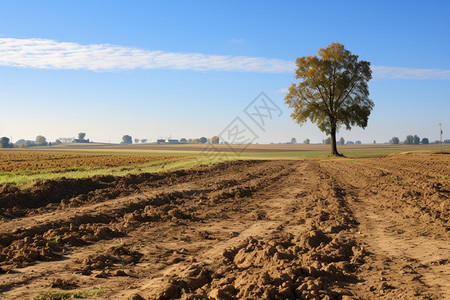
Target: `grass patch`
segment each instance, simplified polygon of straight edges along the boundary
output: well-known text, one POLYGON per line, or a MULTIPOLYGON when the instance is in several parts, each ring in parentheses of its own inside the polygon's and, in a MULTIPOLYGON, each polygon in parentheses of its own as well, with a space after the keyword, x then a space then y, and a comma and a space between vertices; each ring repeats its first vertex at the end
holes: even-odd
POLYGON ((351 158, 359 159, 362 158, 374 158, 391 154, 406 152, 421 151, 423 151, 423 149, 417 148, 396 148, 390 149, 386 148, 383 148, 379 149, 373 149, 355 150, 345 151, 345 148, 342 152, 346 157, 351 158))
POLYGON ((40 291, 38 295, 33 299, 38 300, 55 300, 73 298, 88 298, 97 296, 103 294, 107 292, 107 290, 103 289, 95 289, 93 290, 84 292, 76 291, 40 291))

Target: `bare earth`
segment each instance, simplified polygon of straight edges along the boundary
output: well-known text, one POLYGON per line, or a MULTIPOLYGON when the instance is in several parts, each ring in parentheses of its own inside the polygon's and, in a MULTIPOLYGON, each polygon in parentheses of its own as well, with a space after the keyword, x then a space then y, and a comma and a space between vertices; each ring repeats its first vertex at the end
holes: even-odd
POLYGON ((33 299, 41 291, 59 290, 88 291, 101 288, 106 290, 98 299, 401 299, 450 299, 450 155, 414 152, 364 160, 308 161, 245 161, 229 162, 194 170, 120 177, 105 176, 88 179, 65 179, 40 183, 23 193, 10 186, 0 187, 0 299, 33 299))

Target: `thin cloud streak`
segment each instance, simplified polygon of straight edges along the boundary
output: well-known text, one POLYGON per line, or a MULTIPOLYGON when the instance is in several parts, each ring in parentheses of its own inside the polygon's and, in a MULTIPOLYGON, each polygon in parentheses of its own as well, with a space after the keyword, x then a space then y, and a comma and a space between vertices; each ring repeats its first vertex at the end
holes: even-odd
POLYGON ((72 43, 38 39, 26 39, 0 38, 0 65, 16 67, 46 69, 71 69, 80 70, 103 71, 142 69, 169 69, 203 71, 226 71, 272 73, 284 73, 293 70, 294 65, 292 62, 274 59, 240 56, 207 55, 198 53, 181 53, 157 51, 151 51, 134 48, 123 47, 106 44, 83 45, 72 43))
POLYGON ((277 89, 276 93, 281 94, 287 94, 289 93, 289 89, 287 88, 282 88, 278 90, 277 89))
POLYGON ((375 66, 371 66, 373 73, 374 79, 391 79, 414 80, 450 80, 450 70, 434 69, 420 69, 397 67, 375 66))
POLYGON ((241 43, 245 43, 246 41, 245 39, 241 38, 235 38, 230 41, 233 43, 239 44, 241 43))
MULTIPOLYGON (((104 44, 81 45, 76 43, 65 42, 43 39, 30 39, 0 38, 0 66, 26 68, 49 69, 86 70, 101 72, 140 69, 164 69, 206 71, 252 72, 261 73, 293 73, 295 69, 295 63, 291 61, 259 57, 212 55, 197 53, 186 53, 155 51, 104 44)), ((375 79, 437 80, 450 80, 450 70, 430 69, 420 69, 379 66, 372 66, 373 74, 375 79)))

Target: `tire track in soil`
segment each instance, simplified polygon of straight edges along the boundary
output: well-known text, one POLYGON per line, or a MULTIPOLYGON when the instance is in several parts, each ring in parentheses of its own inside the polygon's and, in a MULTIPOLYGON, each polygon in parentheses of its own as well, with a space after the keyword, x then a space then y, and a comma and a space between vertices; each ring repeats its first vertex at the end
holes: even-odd
MULTIPOLYGON (((222 243, 209 244, 201 251, 196 251, 196 262, 181 263, 165 268, 157 275, 141 285, 140 289, 121 294, 119 299, 125 299, 135 293, 150 299, 173 299, 182 297, 186 299, 336 299, 343 295, 352 295, 345 287, 355 279, 350 271, 362 262, 363 251, 349 236, 347 229, 353 226, 352 218, 338 186, 327 180, 322 182, 315 179, 323 175, 315 162, 295 162, 292 167, 292 171, 266 189, 259 191, 245 200, 266 212, 263 219, 248 220, 244 227, 235 226, 236 231, 232 238, 225 238, 222 243)), ((211 220, 217 227, 224 223, 220 220, 211 220)), ((238 213, 235 218, 244 223, 238 213)))
POLYGON ((402 230, 395 231, 396 225, 392 220, 373 208, 371 204, 365 203, 362 205, 354 206, 355 215, 358 220, 362 220, 360 228, 364 235, 364 240, 374 252, 383 257, 385 262, 389 265, 398 264, 402 267, 397 271, 405 277, 396 284, 403 285, 408 285, 415 281, 419 282, 422 286, 417 286, 413 296, 433 297, 433 295, 441 295, 440 297, 448 299, 450 294, 450 267, 447 262, 450 257, 450 246, 448 242, 437 240, 422 236, 411 236, 402 230))
MULTIPOLYGON (((422 224, 422 220, 409 217, 408 208, 426 201, 426 199, 415 199, 411 201, 402 197, 398 190, 409 189, 411 184, 418 181, 417 176, 425 184, 428 180, 434 184, 436 177, 427 175, 435 173, 433 168, 438 164, 422 164, 422 172, 415 172, 415 177, 403 178, 420 160, 412 158, 409 162, 413 165, 406 168, 391 162, 391 165, 383 165, 383 176, 378 176, 380 163, 374 163, 375 167, 361 163, 357 164, 357 168, 341 162, 332 163, 324 166, 330 173, 333 178, 339 178, 346 190, 351 195, 349 205, 360 225, 357 233, 358 239, 364 243, 371 254, 368 259, 368 263, 365 268, 361 270, 359 276, 365 280, 355 287, 355 294, 363 296, 366 292, 373 293, 375 298, 400 299, 450 299, 450 245, 447 233, 442 239, 442 227, 433 234, 433 226, 427 235, 418 235, 416 229, 422 229, 427 224, 422 224), (380 186, 380 181, 387 181, 383 184, 384 190, 380 191, 381 196, 373 192, 372 185, 380 186), (390 194, 390 199, 385 197, 390 194)), ((445 172, 449 170, 448 164, 438 165, 445 172)), ((427 211, 422 210, 425 215, 427 211)))
MULTIPOLYGON (((84 206, 67 207, 62 205, 47 213, 35 215, 23 218, 19 218, 1 222, 0 235, 5 234, 19 234, 21 239, 27 236, 41 233, 49 228, 67 226, 72 223, 76 224, 80 224, 100 221, 106 224, 113 220, 122 216, 127 213, 137 210, 151 204, 158 205, 158 203, 152 203, 155 199, 158 200, 164 199, 168 201, 173 201, 183 197, 195 196, 197 194, 206 193, 210 193, 216 190, 227 190, 226 188, 244 184, 252 179, 262 175, 257 172, 253 175, 250 167, 247 173, 236 180, 235 174, 220 174, 216 177, 212 178, 208 175, 197 178, 193 177, 192 181, 176 183, 175 185, 164 186, 151 189, 146 188, 132 196, 121 197, 97 203, 86 202, 84 206)), ((10 240, 4 237, 3 240, 10 240)))
MULTIPOLYGON (((196 259, 206 265, 215 264, 222 259, 224 251, 230 248, 245 244, 247 240, 256 237, 264 237, 269 236, 278 231, 284 225, 289 224, 291 220, 281 219, 277 217, 280 212, 284 208, 293 204, 292 201, 296 199, 292 197, 286 201, 286 199, 278 199, 281 201, 274 205, 274 199, 270 198, 262 200, 258 203, 259 210, 264 212, 264 219, 262 220, 257 217, 256 220, 246 220, 240 219, 240 224, 233 223, 233 227, 229 237, 212 244, 208 244, 203 248, 196 249, 196 259)), ((146 282, 141 283, 141 287, 137 290, 130 290, 121 294, 120 297, 126 299, 137 293, 150 295, 159 293, 161 288, 166 282, 168 277, 176 278, 175 274, 179 274, 181 270, 188 270, 192 262, 180 262, 163 269, 151 279, 146 282)), ((278 194, 286 189, 286 177, 274 176, 282 179, 276 182, 270 182, 270 184, 277 183, 278 189, 276 194, 278 194)), ((300 174, 304 171, 305 165, 301 165, 300 167, 296 166, 291 168, 288 172, 283 172, 285 176, 290 175, 295 172, 300 174)), ((289 194, 297 193, 297 189, 289 185, 289 194)), ((264 190, 259 190, 253 197, 260 197, 264 194, 264 190)), ((292 231, 300 231, 298 225, 290 227, 292 231)), ((210 226, 219 227, 224 224, 218 224, 213 219, 214 224, 209 224, 210 226)), ((305 227, 301 224, 300 227, 305 227)))
MULTIPOLYGON (((126 197, 110 200, 103 202, 65 210, 59 210, 40 216, 35 216, 28 218, 16 219, 2 224, 1 231, 7 235, 11 232, 15 232, 17 237, 26 240, 28 236, 36 235, 49 228, 59 228, 71 223, 80 223, 84 224, 101 219, 106 225, 108 221, 125 216, 127 212, 135 211, 149 204, 148 201, 155 192, 147 192, 131 197, 126 197), (35 225, 29 226, 30 223, 40 225, 35 225), (16 230, 19 227, 23 227, 23 229, 16 230)), ((280 176, 284 171, 282 167, 271 167, 274 163, 269 162, 267 163, 262 162, 258 164, 252 163, 243 163, 239 168, 243 168, 237 177, 234 170, 228 173, 218 175, 214 177, 209 176, 205 179, 191 182, 183 183, 170 187, 172 193, 180 192, 179 198, 190 198, 184 196, 189 195, 197 196, 201 194, 201 198, 208 198, 208 194, 214 194, 215 191, 220 191, 211 198, 234 197, 232 196, 240 197, 239 194, 250 195, 258 188, 264 188, 264 185, 280 176), (191 189, 186 190, 187 184, 191 189), (271 172, 266 172, 268 167, 271 172), (208 188, 201 189, 204 185, 208 188), (275 176, 273 171, 277 169, 275 176)), ((25 279, 1 285, 2 290, 7 290, 12 289, 21 282, 27 282, 39 276, 32 275, 25 279)), ((45 262, 41 268, 32 268, 33 272, 39 269, 41 270, 41 275, 45 275, 53 264, 45 262)), ((101 238, 93 245, 104 243, 105 245, 109 243, 101 238)), ((134 229, 140 229, 132 226, 125 231, 132 234, 134 229)), ((70 260, 76 258, 79 254, 71 257, 64 253, 65 257, 70 260)), ((77 251, 84 251, 83 247, 71 249, 77 251)), ((185 199, 175 204, 182 205, 185 199)), ((162 232, 157 227, 156 232, 162 232)), ((127 236, 121 240, 127 241, 127 236)), ((174 202, 173 196, 170 202, 174 202)), ((25 271, 18 271, 27 273, 26 268, 25 271)), ((6 239, 2 239, 4 244, 6 239)), ((163 196, 167 196, 166 192, 163 196)), ((55 271, 54 274, 59 273, 55 271)))
POLYGON ((166 174, 170 179, 162 179, 160 186, 149 186, 144 182, 133 191, 133 195, 94 202, 77 202, 77 208, 58 204, 41 215, 32 215, 0 223, 0 233, 22 243, 14 246, 26 245, 47 227, 59 234, 68 228, 69 235, 81 231, 88 237, 84 243, 56 249, 61 258, 48 256, 49 261, 25 262, 26 267, 0 256, 0 297, 11 299, 32 298, 38 290, 60 289, 57 280, 66 280, 66 286, 76 285, 78 290, 105 288, 109 291, 100 297, 107 299, 260 299, 405 299, 418 298, 441 299, 446 285, 435 287, 448 277, 448 261, 444 260, 448 244, 444 229, 446 214, 440 202, 448 196, 448 184, 434 182, 449 168, 440 164, 440 157, 425 158, 425 164, 413 156, 408 155, 358 163, 343 161, 297 161, 231 162, 205 168, 199 173, 166 174), (105 227, 118 231, 121 235, 97 234, 96 230, 105 227), (423 172, 416 172, 408 179, 407 171, 423 165, 423 172), (417 182, 423 183, 424 191, 408 186, 417 182), (404 159, 410 166, 401 169, 396 162, 404 159), (429 221, 434 225, 425 228, 423 223, 429 221), (418 229, 429 236, 418 236, 418 229), (12 266, 12 273, 1 274, 12 266), (71 229, 69 222, 80 223, 71 229), (414 218, 417 211, 421 212, 421 218, 414 218), (12 235, 17 226, 22 227, 12 235))
MULTIPOLYGON (((170 186, 184 182, 192 182, 204 180, 211 176, 211 173, 220 178, 222 170, 228 173, 233 170, 240 167, 244 162, 238 161, 229 163, 221 163, 208 167, 199 168, 186 171, 182 170, 165 173, 146 173, 135 175, 130 174, 122 177, 117 177, 109 175, 103 176, 95 176, 91 178, 73 179, 62 178, 57 180, 50 180, 37 182, 34 186, 23 191, 12 185, 7 184, 0 187, 0 221, 8 221, 15 218, 37 214, 41 214, 69 207, 76 207, 88 204, 101 202, 138 193, 138 191, 170 186)), ((246 161, 245 165, 250 168, 264 162, 260 161, 246 161)), ((226 180, 225 184, 231 185, 236 184, 231 180, 226 180)), ((247 173, 246 176, 250 179, 254 174, 247 173)))
MULTIPOLYGON (((206 195, 198 194, 193 198, 176 204, 182 212, 188 209, 196 214, 196 220, 171 219, 137 223, 131 222, 126 236, 119 240, 125 252, 138 250, 144 258, 135 264, 122 264, 122 257, 111 258, 110 250, 117 246, 117 240, 100 240, 82 247, 74 248, 78 252, 67 255, 65 264, 58 260, 56 264, 45 262, 29 267, 40 276, 21 273, 24 275, 7 274, 10 279, 9 285, 4 285, 4 295, 11 298, 22 298, 32 291, 50 286, 48 280, 42 279, 66 278, 85 288, 102 286, 112 291, 104 297, 125 298, 124 289, 129 294, 145 285, 146 278, 158 277, 159 269, 172 277, 178 275, 187 276, 188 293, 203 293, 194 290, 197 286, 206 284, 204 274, 214 270, 204 264, 212 260, 212 268, 218 264, 229 270, 231 275, 228 280, 243 272, 251 278, 236 280, 237 297, 250 299, 262 293, 284 295, 291 298, 298 294, 314 299, 321 295, 345 293, 339 285, 328 291, 327 287, 338 278, 345 281, 346 276, 336 263, 353 268, 352 264, 344 263, 350 256, 357 258, 352 252, 355 245, 351 240, 347 244, 341 235, 332 240, 315 226, 325 229, 329 227, 334 233, 348 227, 344 217, 343 222, 337 221, 339 211, 348 214, 337 188, 320 196, 315 192, 323 187, 307 179, 316 177, 318 170, 314 163, 267 162, 261 165, 261 176, 255 176, 243 186, 238 185, 230 188, 223 188, 221 182, 216 190, 206 195), (248 273, 242 264, 256 255, 260 255, 262 251, 269 251, 261 266, 248 273), (94 267, 90 276, 78 276, 79 269, 92 266, 85 261, 96 263, 97 259, 103 259, 99 267, 94 267), (258 279, 261 275, 268 281, 261 291, 254 290, 254 285, 246 283, 258 279), (223 247, 214 248, 221 241, 235 250, 226 250, 221 254, 223 247), (329 213, 324 212, 329 206, 327 196, 333 197, 329 201, 334 205, 329 213), (281 273, 272 267, 290 270, 293 274, 281 273), (114 274, 124 270, 128 276, 117 278, 114 274), (177 265, 182 260, 185 269, 177 267, 171 272, 173 265, 177 265), (305 172, 302 176, 292 176, 294 171, 305 172), (231 266, 227 259, 234 259, 226 253, 236 256, 231 266), (297 251, 303 254, 296 258, 292 253, 297 251), (104 259, 109 258, 117 260, 112 264, 104 259), (27 291, 19 282, 26 282, 27 291), (257 233, 257 237, 244 237, 257 233), (245 248, 250 256, 241 252, 245 248), (332 263, 320 263, 324 259, 332 263), (287 263, 287 267, 275 266, 287 263), (329 222, 338 226, 327 226, 329 222), (287 285, 280 284, 287 279, 287 285), (217 256, 222 258, 217 263, 217 256), (306 267, 313 262, 314 266, 306 267), (306 260, 303 264, 299 259, 306 260), (304 230, 305 225, 310 229, 304 230), (217 255, 206 254, 212 252, 217 255)), ((213 280, 212 285, 207 293, 220 293, 221 283, 213 280)), ((170 292, 171 287, 179 288, 166 281, 159 292, 170 292)), ((144 289, 143 296, 153 298, 154 293, 144 289)), ((252 170, 254 175, 259 170, 252 170)))

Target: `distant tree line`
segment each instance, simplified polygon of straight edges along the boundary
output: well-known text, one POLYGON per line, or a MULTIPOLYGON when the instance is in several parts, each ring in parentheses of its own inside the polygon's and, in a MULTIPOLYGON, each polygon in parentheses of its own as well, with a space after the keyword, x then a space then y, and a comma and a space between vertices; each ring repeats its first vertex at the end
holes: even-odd
MULTIPOLYGON (((6 137, 3 137, 0 139, 1 143, 1 148, 23 148, 35 146, 45 146, 53 144, 48 142, 47 142, 46 138, 42 135, 38 135, 35 140, 29 140, 21 139, 17 141, 14 144, 10 142, 10 139, 6 137)), ((54 142, 54 144, 57 143, 58 142, 54 142)))
MULTIPOLYGON (((430 142, 428 138, 422 138, 422 139, 417 135, 407 135, 404 141, 402 143, 399 138, 394 136, 390 141, 390 144, 400 144, 415 145, 424 144, 422 145, 434 144, 438 144, 441 142, 437 140, 433 142, 430 142)), ((444 140, 443 143, 448 144, 450 144, 450 140, 444 140)))
MULTIPOLYGON (((350 145, 354 145, 354 144, 358 145, 362 144, 362 142, 358 140, 355 142, 351 141, 347 141, 347 143, 343 137, 340 137, 339 141, 338 142, 339 145, 343 145, 345 144, 350 145)), ((331 137, 329 137, 327 138, 322 140, 322 144, 326 144, 327 145, 331 144, 331 137)))
MULTIPOLYGON (((164 143, 175 144, 207 144, 205 143, 212 144, 218 144, 220 143, 220 139, 218 136, 214 136, 210 138, 203 137, 191 139, 181 138, 180 140, 176 139, 157 139, 156 143, 160 144, 164 143)), ((133 144, 133 140, 135 144, 139 143, 147 143, 149 139, 142 139, 134 138, 134 139, 129 135, 124 135, 122 138, 121 144, 133 144)))
POLYGON ((89 139, 85 139, 86 133, 78 133, 78 139, 70 138, 59 138, 52 142, 48 142, 46 137, 42 135, 38 135, 34 140, 18 139, 14 144, 10 142, 10 139, 6 137, 1 137, 1 148, 25 148, 37 146, 46 146, 59 145, 65 143, 90 143, 89 139))
MULTIPOLYGON (((14 144, 8 137, 0 137, 0 148, 24 148, 36 146, 50 146, 71 143, 86 143, 93 142, 88 139, 85 139, 87 133, 80 132, 77 139, 75 138, 59 138, 52 142, 48 142, 45 136, 39 135, 33 140, 18 139, 14 144)), ((158 139, 156 143, 183 144, 220 144, 220 139, 217 135, 210 138, 203 137, 186 139, 187 138, 175 139, 158 139)), ((389 143, 392 144, 418 145, 439 144, 440 140, 436 140, 431 143, 427 137, 421 138, 417 135, 407 135, 405 139, 402 141, 397 137, 395 136, 390 139, 389 143)), ((124 135, 122 138, 121 144, 148 143, 148 139, 143 139, 133 138, 129 135, 124 135)), ((338 141, 339 146, 340 145, 348 144, 346 145, 362 144, 362 142, 358 140, 354 142, 352 141, 346 141, 342 136, 338 141)), ((322 144, 331 144, 331 138, 329 137, 322 140, 322 144)), ((293 136, 287 144, 297 144, 297 139, 293 136)), ((310 144, 310 139, 306 138, 303 142, 303 144, 310 144)), ((450 138, 442 141, 445 144, 450 144, 450 138)), ((375 139, 372 143, 376 144, 375 139)))

